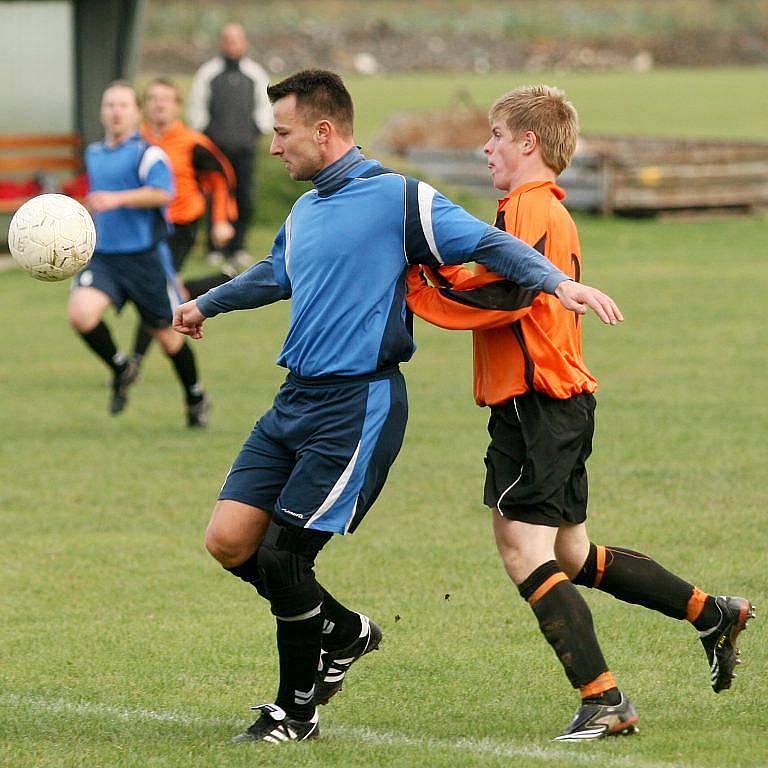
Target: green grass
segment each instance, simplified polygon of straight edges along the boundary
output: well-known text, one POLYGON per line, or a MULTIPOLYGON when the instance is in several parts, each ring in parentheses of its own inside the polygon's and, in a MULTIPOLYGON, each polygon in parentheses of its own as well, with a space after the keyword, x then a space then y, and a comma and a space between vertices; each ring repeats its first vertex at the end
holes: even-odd
POLYGON ((355 100, 358 138, 364 143, 369 143, 383 121, 393 110, 410 111, 457 105, 456 93, 466 91, 478 106, 486 109, 502 93, 522 84, 543 82, 563 88, 578 110, 582 131, 595 133, 765 140, 768 117, 768 100, 757 95, 768 91, 768 68, 746 68, 653 70, 647 73, 621 72, 495 72, 487 75, 465 74, 449 77, 439 74, 401 74, 370 78, 352 75, 345 78, 355 100))
MULTIPOLYGON (((322 715, 328 739, 316 746, 262 753, 226 745, 226 738, 249 717, 246 708, 274 695, 274 657, 270 616, 251 591, 222 572, 203 552, 200 541, 216 491, 252 420, 268 407, 282 374, 273 364, 287 320, 285 305, 215 320, 197 351, 217 409, 207 435, 184 430, 179 393, 156 349, 126 413, 117 420, 107 416, 104 374, 65 325, 66 286, 37 284, 15 271, 0 276, 4 337, 0 473, 2 595, 0 599, 0 764, 7 766, 243 766, 268 760, 271 765, 499 765, 512 758, 520 765, 563 765, 598 759, 603 765, 763 766, 767 648, 760 622, 744 636, 745 664, 734 691, 715 697, 708 689, 706 664, 692 629, 596 593, 588 595, 610 664, 639 707, 643 732, 636 739, 576 748, 550 746, 546 740, 567 721, 576 702, 532 618, 500 571, 481 499, 485 414, 470 403, 470 337, 417 325, 420 352, 407 368, 412 414, 408 439, 381 499, 355 537, 334 542, 321 558, 319 573, 333 591, 383 622, 383 649, 355 670, 346 691, 322 715), (461 746, 463 737, 489 741, 461 746)), ((764 579, 766 424, 761 375, 765 351, 759 319, 768 282, 762 261, 762 220, 651 223, 581 219, 588 278, 620 300, 628 321, 617 329, 586 321, 587 358, 602 383, 592 479, 591 526, 596 540, 647 551, 706 589, 749 594, 760 606, 766 603, 764 579)), ((127 337, 133 319, 128 311, 118 324, 118 335, 127 337)))
MULTIPOLYGON (((106 415, 106 375, 66 325, 67 285, 37 283, 16 271, 1 273, 0 441, 0 764, 5 768, 279 766, 575 766, 593 764, 634 768, 764 767, 768 646, 760 617, 743 637, 744 665, 733 691, 716 696, 708 688, 705 658, 692 628, 597 593, 586 593, 608 661, 639 710, 642 731, 637 737, 589 745, 555 746, 548 741, 569 719, 577 703, 550 649, 498 563, 481 497, 486 414, 471 403, 470 337, 416 324, 419 352, 406 369, 412 412, 406 442, 381 498, 355 536, 334 541, 319 560, 319 576, 337 596, 380 620, 386 637, 381 650, 356 666, 343 693, 321 712, 325 738, 320 743, 273 750, 229 745, 226 740, 250 719, 247 707, 273 698, 276 678, 272 619, 251 590, 222 571, 202 550, 202 535, 219 485, 254 420, 268 407, 284 373, 274 365, 287 323, 286 304, 215 319, 196 348, 215 405, 212 428, 204 435, 184 429, 180 394, 162 355, 154 348, 126 413, 116 420, 106 415)), ((765 219, 751 218, 705 221, 623 221, 579 217, 587 279, 616 297, 628 319, 620 328, 604 328, 592 317, 585 322, 586 359, 602 384, 591 476, 590 527, 596 541, 645 551, 706 590, 742 594, 765 606, 767 415, 764 405, 765 350, 762 316, 768 280, 764 262, 765 219)), ((290 184, 276 190, 271 173, 264 185, 279 203, 251 233, 255 252, 268 247, 281 207, 290 203, 290 184)), ((129 309, 113 324, 120 339, 129 340, 135 318, 129 309)))
MULTIPOLYGON (((521 84, 542 82, 564 88, 579 112, 581 128, 583 132, 658 136, 764 140, 768 123, 768 100, 757 96, 768 91, 768 70, 764 66, 709 69, 658 69, 645 73, 621 71, 603 72, 495 72, 486 75, 466 74, 449 76, 439 73, 397 74, 368 77, 350 74, 343 76, 355 102, 356 139, 365 147, 369 147, 387 117, 394 112, 426 110, 454 106, 461 111, 456 94, 465 93, 484 110, 501 94, 521 84)), ((188 74, 179 74, 173 77, 185 91, 192 80, 188 74)), ((136 80, 141 88, 154 73, 145 73, 136 80)), ((276 82, 280 78, 272 74, 271 79, 276 82)))

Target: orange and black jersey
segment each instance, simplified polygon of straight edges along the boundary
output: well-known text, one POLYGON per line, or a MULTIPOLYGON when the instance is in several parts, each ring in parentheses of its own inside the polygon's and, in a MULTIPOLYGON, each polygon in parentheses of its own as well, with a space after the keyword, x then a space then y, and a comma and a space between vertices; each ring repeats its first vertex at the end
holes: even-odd
POLYGON ((212 202, 211 218, 215 222, 236 219, 237 214, 233 196, 235 185, 235 174, 228 160, 208 137, 189 128, 177 119, 163 135, 153 133, 145 122, 141 127, 141 134, 147 141, 162 148, 169 157, 176 178, 176 195, 169 205, 168 214, 174 224, 187 224, 200 218, 206 211, 206 195, 210 194, 212 202))
MULTIPOLYGON (((474 357, 474 393, 479 405, 497 405, 530 390, 540 391, 551 397, 563 399, 584 392, 594 392, 598 385, 583 361, 580 317, 563 308, 555 296, 527 291, 478 265, 476 272, 460 267, 441 267, 438 273, 422 266, 409 269, 407 303, 413 313, 445 329, 473 329, 474 357)), ((523 184, 499 202, 496 223, 498 227, 530 244, 573 279, 581 280, 581 260, 578 236, 574 222, 562 203, 564 192, 551 181, 523 184)))

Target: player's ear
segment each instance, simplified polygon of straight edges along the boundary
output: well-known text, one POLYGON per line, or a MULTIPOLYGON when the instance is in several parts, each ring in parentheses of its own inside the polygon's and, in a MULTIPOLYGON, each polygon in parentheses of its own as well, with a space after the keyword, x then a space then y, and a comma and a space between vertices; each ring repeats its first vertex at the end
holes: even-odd
POLYGON ((333 131, 333 126, 329 121, 324 119, 317 122, 315 126, 315 132, 314 137, 317 142, 323 144, 327 143, 333 131))
POLYGON ((522 143, 522 150, 524 154, 530 154, 538 147, 538 138, 534 132, 529 130, 523 134, 522 143))

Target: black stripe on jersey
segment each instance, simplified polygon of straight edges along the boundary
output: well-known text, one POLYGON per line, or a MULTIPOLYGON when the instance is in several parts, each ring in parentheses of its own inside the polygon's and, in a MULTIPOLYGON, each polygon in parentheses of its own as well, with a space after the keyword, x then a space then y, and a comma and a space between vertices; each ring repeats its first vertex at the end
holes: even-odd
POLYGON ((216 172, 221 173, 226 179, 226 173, 221 163, 214 153, 204 145, 196 143, 193 148, 193 153, 192 160, 193 166, 196 171, 207 172, 216 172))
POLYGON ((545 255, 546 239, 546 232, 539 240, 536 244, 531 246, 542 255, 545 255))
POLYGON ((539 292, 522 289, 518 284, 508 280, 500 280, 477 288, 463 291, 446 288, 439 288, 442 295, 458 303, 483 309, 512 311, 530 306, 539 292))
POLYGON ((439 270, 432 273, 434 280, 440 287, 448 289, 452 289, 453 285, 447 277, 445 277, 439 270))
POLYGON ((572 264, 574 272, 574 280, 577 282, 581 282, 581 265, 579 260, 577 256, 572 253, 571 256, 572 264))
POLYGON ((517 321, 509 326, 517 339, 523 355, 525 363, 525 372, 524 374, 526 383, 530 391, 534 391, 534 372, 535 364, 527 348, 520 321, 517 321))
POLYGON ((430 267, 436 271, 440 267, 440 263, 432 254, 425 236, 419 210, 418 195, 418 189, 419 181, 406 176, 405 230, 405 244, 406 258, 410 264, 423 264, 430 267))
POLYGON ((412 356, 414 350, 413 339, 413 322, 412 313, 405 306, 406 282, 406 265, 398 278, 389 311, 378 355, 376 371, 381 370, 407 360, 412 356), (403 327, 403 321, 405 321, 405 334, 403 327), (404 307, 406 311, 403 318, 404 307))

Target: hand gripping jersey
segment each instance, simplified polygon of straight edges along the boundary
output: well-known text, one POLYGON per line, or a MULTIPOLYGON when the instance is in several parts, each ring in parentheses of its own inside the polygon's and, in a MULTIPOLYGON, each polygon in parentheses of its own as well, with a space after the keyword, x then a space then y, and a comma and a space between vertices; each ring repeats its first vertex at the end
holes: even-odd
MULTIPOLYGON (((93 143, 86 148, 85 159, 89 189, 93 191, 122 191, 149 186, 164 190, 172 195, 174 191, 173 174, 167 156, 159 147, 151 146, 137 133, 112 148, 103 141, 93 143)), ((150 208, 144 209, 121 207, 98 213, 94 216, 97 233, 96 253, 117 254, 146 252, 152 249, 169 234, 169 228, 165 208, 150 208)))
POLYGON ((270 256, 230 282, 216 288, 196 301, 201 312, 209 317, 223 311, 260 306, 282 298, 292 298, 290 327, 278 363, 302 377, 353 376, 374 373, 409 359, 415 350, 405 299, 405 277, 408 264, 425 264, 434 268, 475 260, 484 262, 532 290, 550 290, 567 277, 529 247, 493 229, 455 205, 426 184, 381 167, 377 161, 361 160, 332 189, 313 189, 298 199, 274 242, 270 256))
MULTIPOLYGON (((464 268, 442 268, 438 271, 412 269, 408 277, 408 306, 415 314, 439 326, 452 329, 472 329, 474 346, 474 394, 478 405, 497 405, 530 390, 540 391, 554 398, 564 399, 583 392, 594 392, 598 385, 583 361, 580 317, 565 309, 555 297, 524 290, 479 265, 476 274, 464 268), (428 285, 424 277, 430 277, 434 285, 428 285)), ((552 182, 534 182, 520 186, 499 203, 496 225, 532 245, 556 266, 578 282, 581 276, 581 256, 575 224, 562 203, 564 192, 552 182)))

